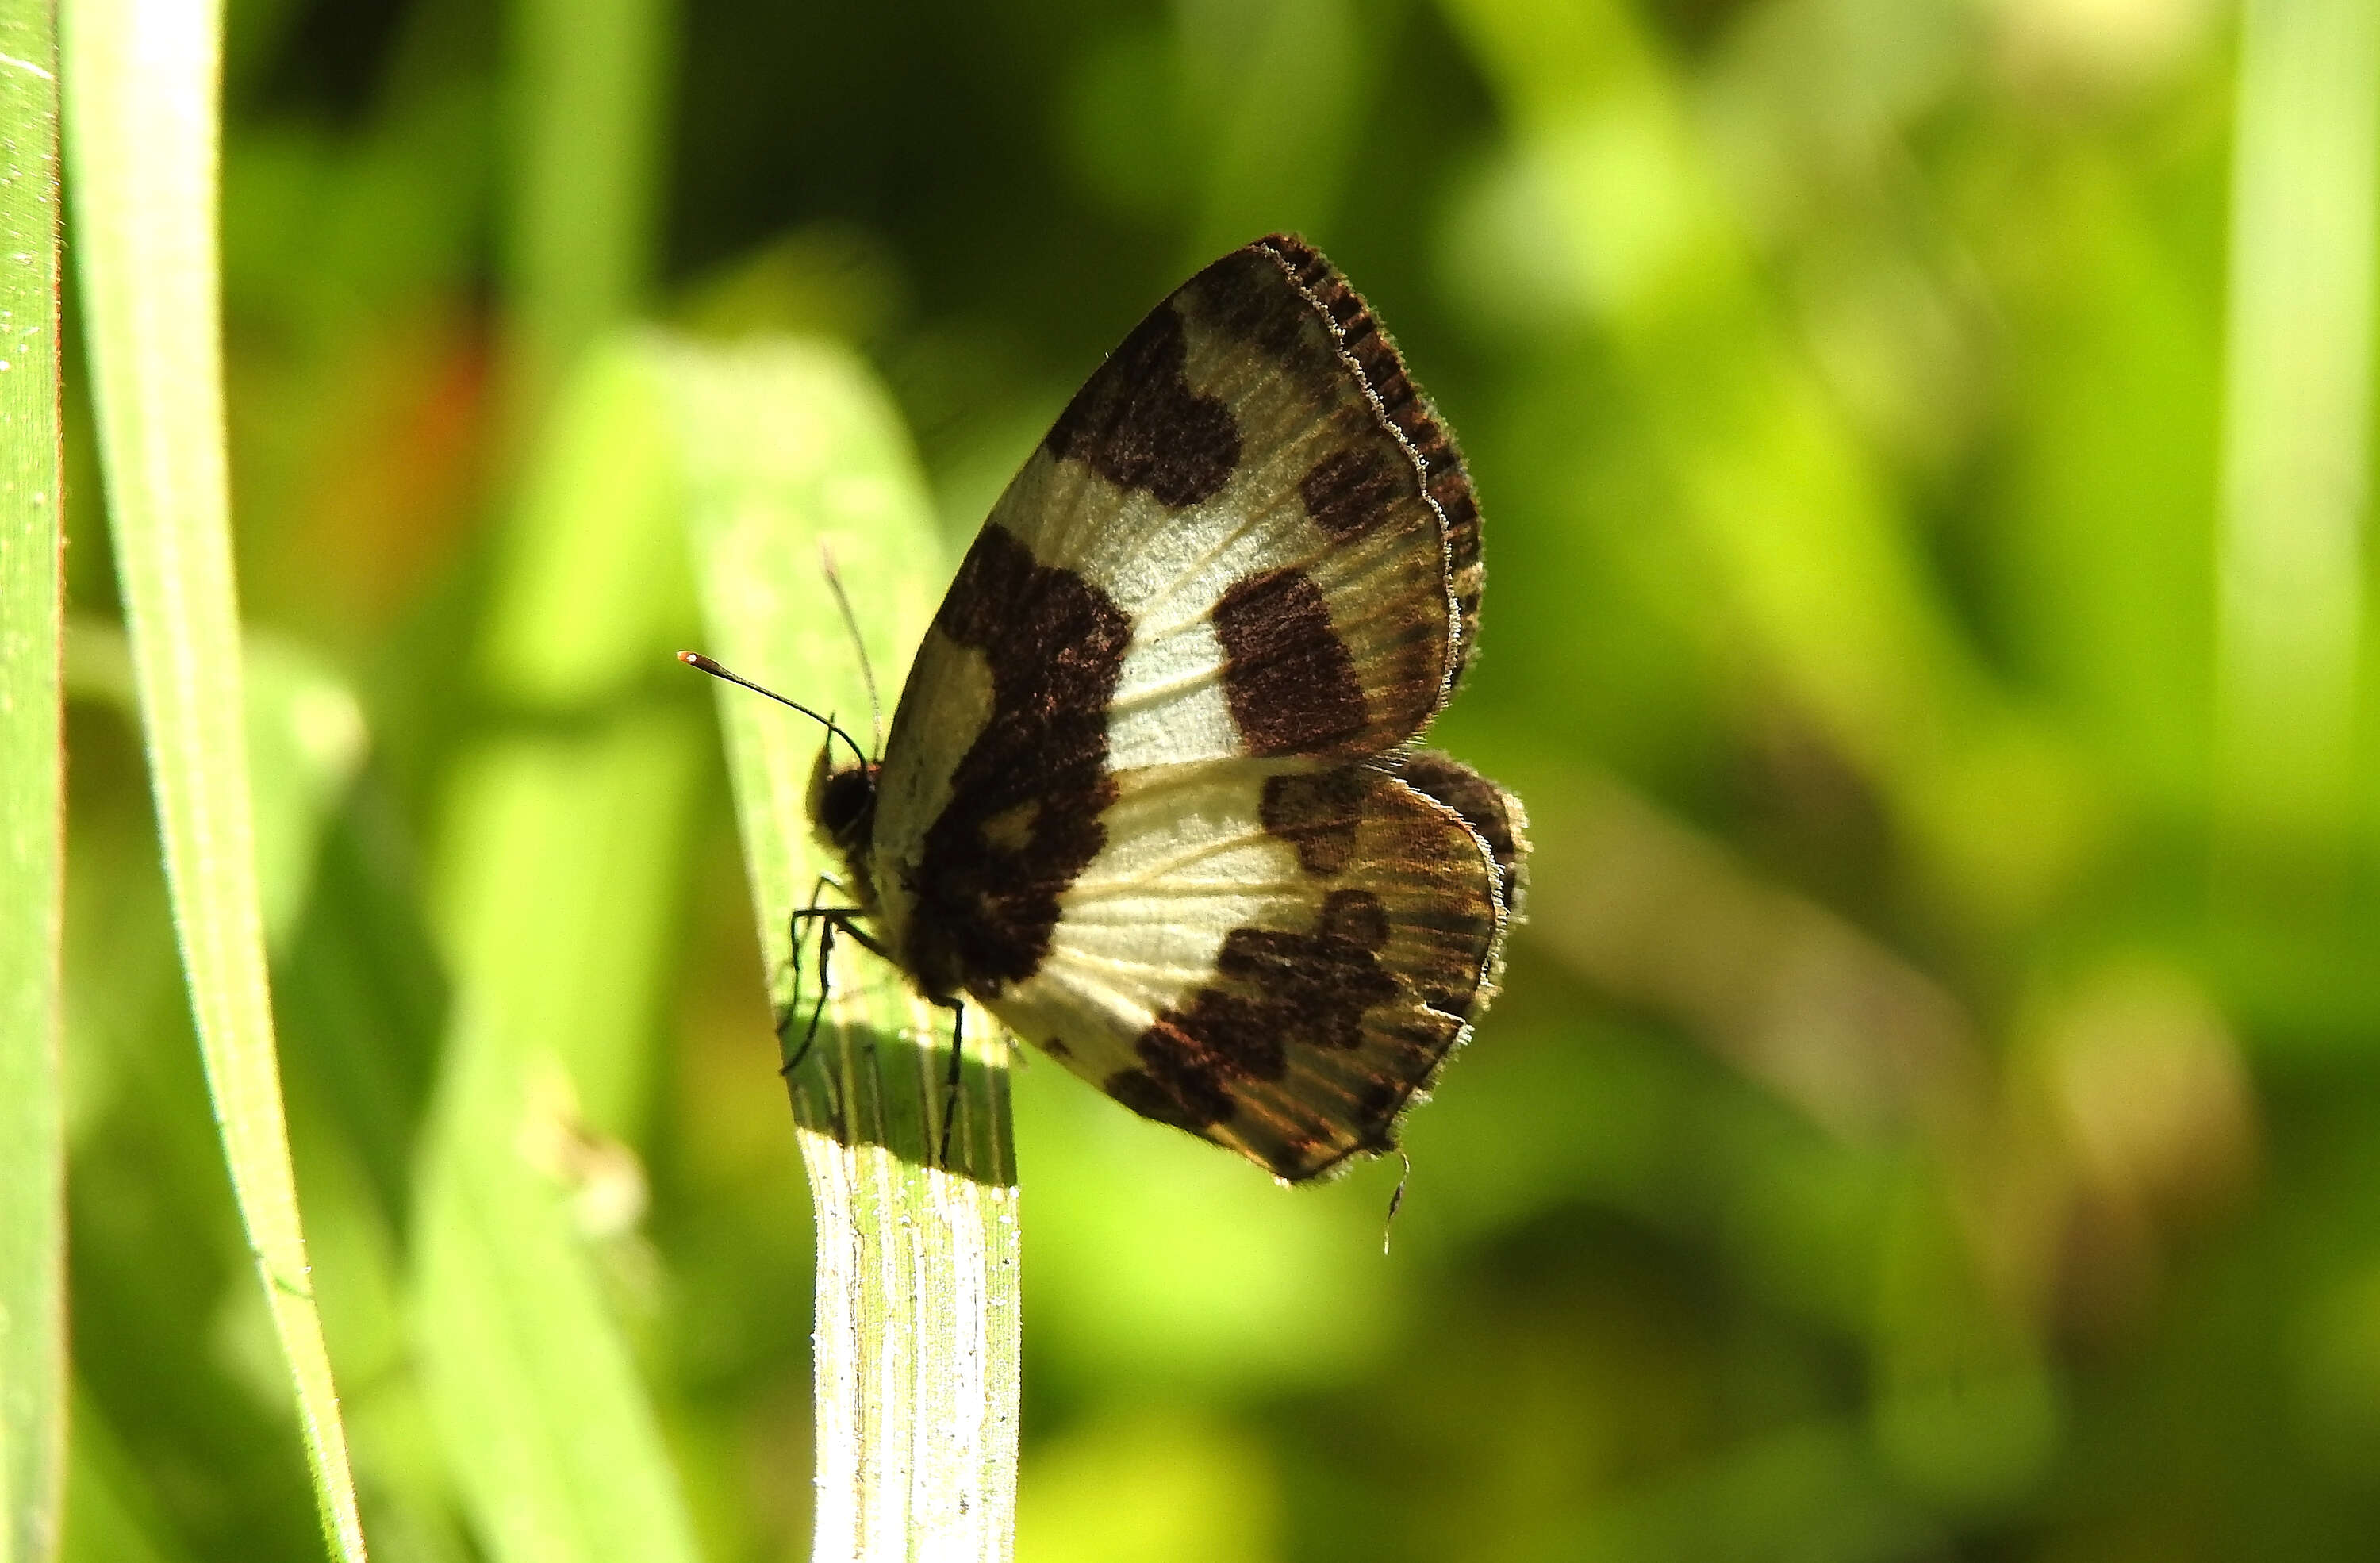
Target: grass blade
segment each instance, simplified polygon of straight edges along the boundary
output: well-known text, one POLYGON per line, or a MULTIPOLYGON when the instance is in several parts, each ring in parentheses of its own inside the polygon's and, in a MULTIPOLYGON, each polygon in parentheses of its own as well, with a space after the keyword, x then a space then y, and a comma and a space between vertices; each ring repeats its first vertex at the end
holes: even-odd
POLYGON ((41 1563, 55 1551, 63 1479, 65 1365, 62 1126, 59 1064, 63 868, 61 682, 62 641, 55 45, 53 13, 45 0, 0 2, 0 881, 8 887, 0 903, 0 1563, 41 1563))
POLYGON ((661 0, 515 0, 507 8, 513 67, 508 144, 513 175, 504 237, 516 408, 541 410, 581 353, 632 311, 644 289, 652 252, 660 135, 674 18, 661 0))
MULTIPOLYGON (((815 1318, 816 1558, 1007 1558, 1013 1548, 1019 1339, 1016 1203, 1004 1046, 986 1018, 976 1015, 948 1172, 938 1162, 947 1016, 922 1003, 883 965, 856 951, 840 956, 829 1021, 790 1086, 817 1213, 817 1307, 815 1318)), ((739 671, 858 722, 868 705, 856 658, 826 584, 820 551, 832 550, 882 690, 895 692, 946 574, 913 458, 886 400, 854 361, 824 346, 786 343, 668 350, 664 361, 686 469, 689 533, 711 652, 739 671)), ((723 685, 719 697, 762 947, 777 972, 779 1011, 794 999, 784 959, 788 914, 830 870, 808 830, 803 798, 820 735, 807 721, 723 685)))
POLYGON ((435 860, 435 914, 455 987, 418 1189, 413 1327, 447 1457, 483 1547, 501 1563, 690 1563, 696 1554, 690 1521, 649 1399, 589 1249, 622 1223, 615 1197, 641 1191, 635 1163, 620 1147, 642 1128, 647 1068, 700 735, 683 709, 641 699, 693 612, 670 510, 650 378, 616 357, 596 356, 565 388, 527 477, 481 659, 484 680, 504 708, 534 717, 480 745, 456 769, 435 860))
POLYGON ((2279 866, 2283 901, 2310 868, 2316 882, 2332 877, 2364 803, 2356 787, 2356 705, 2365 582, 2362 532, 2368 487, 2375 238, 2375 133, 2380 133, 2380 18, 2364 0, 2252 1, 2242 7, 2231 218, 2219 575, 2218 862, 2232 880, 2269 880, 2279 866))
POLYGON ((94 391, 116 552, 175 915, 210 1088, 233 1186, 292 1382, 324 1533, 342 1558, 364 1557, 345 1436, 310 1280, 278 1084, 245 740, 239 632, 231 563, 215 245, 220 16, 213 6, 159 0, 68 0, 60 12, 68 154, 94 391))

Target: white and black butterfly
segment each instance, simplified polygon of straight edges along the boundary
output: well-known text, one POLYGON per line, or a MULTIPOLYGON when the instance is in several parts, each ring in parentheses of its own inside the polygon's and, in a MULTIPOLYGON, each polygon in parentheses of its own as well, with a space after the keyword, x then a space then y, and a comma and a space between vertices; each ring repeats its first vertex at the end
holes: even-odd
POLYGON ((1275 235, 1225 255, 1154 309, 1080 390, 992 509, 918 648, 880 759, 835 733, 820 755, 808 796, 813 824, 846 865, 855 907, 824 913, 894 962, 936 1003, 971 995, 1009 1027, 1135 1111, 1229 1146, 1293 1182, 1391 1146, 1398 1123, 1490 998, 1523 888, 1526 846, 1518 800, 1449 757, 1410 745, 1454 689, 1475 639, 1481 583, 1479 517, 1459 452, 1370 310, 1330 263, 1299 237, 1275 235))

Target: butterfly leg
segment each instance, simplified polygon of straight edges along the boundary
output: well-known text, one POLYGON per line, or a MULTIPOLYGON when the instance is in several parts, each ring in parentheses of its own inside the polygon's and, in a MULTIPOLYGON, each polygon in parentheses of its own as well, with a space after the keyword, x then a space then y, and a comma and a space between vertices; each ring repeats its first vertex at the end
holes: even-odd
MULTIPOLYGON (((832 918, 818 918, 819 926, 818 990, 808 1024, 799 1046, 781 1061, 780 1073, 789 1079, 806 1060, 814 1045, 825 1005, 831 994, 831 957, 836 924, 832 918)), ((796 952, 801 939, 799 915, 794 925, 796 952)), ((797 1010, 797 1004, 788 1008, 788 1021, 797 1010)))
POLYGON ((832 921, 841 933, 880 959, 890 963, 892 958, 882 943, 858 927, 851 919, 863 915, 855 908, 832 909, 832 921))
MULTIPOLYGON (((800 1044, 783 1056, 778 1072, 789 1084, 813 1048, 832 989, 831 958, 836 931, 841 930, 871 950, 879 949, 875 941, 850 925, 856 908, 819 906, 816 899, 829 881, 823 875, 812 890, 810 903, 789 914, 789 931, 795 993, 780 1018, 778 1032, 782 1053, 788 1030, 798 1012, 799 951, 805 938, 804 923, 815 921, 820 927, 818 968, 819 989, 800 1044)), ((831 1076, 827 1082, 831 1112, 839 1136, 845 1133, 842 1105, 831 1076)))
MULTIPOLYGON (((799 951, 805 937, 804 923, 814 922, 819 926, 819 988, 801 1042, 785 1056, 779 1072, 789 1081, 813 1049, 832 988, 831 960, 837 936, 844 937, 889 963, 892 957, 881 942, 854 921, 867 914, 857 907, 821 907, 815 899, 828 881, 823 878, 813 890, 811 903, 790 913, 789 928, 795 986, 798 989, 799 951)), ((963 1056, 963 1010, 959 1000, 947 1004, 953 1013, 953 1048, 947 1081, 939 1163, 947 1166, 951 1131, 960 1096, 963 1056)), ((798 1011, 798 1000, 790 1000, 779 1022, 780 1049, 798 1011)), ((840 1133, 842 1112, 837 1103, 835 1115, 840 1133)))
POLYGON ((831 949, 832 928, 835 909, 820 907, 819 897, 831 880, 822 874, 814 884, 807 905, 790 912, 788 922, 788 939, 791 993, 778 1021, 777 1032, 782 1049, 787 1032, 797 1012, 800 983, 800 951, 805 939, 804 922, 817 920, 826 925, 820 938, 819 997, 800 1047, 782 1060, 779 1072, 789 1080, 813 1045, 831 982, 827 958, 831 949))
MULTIPOLYGON (((802 924, 813 921, 820 925, 820 993, 805 1041, 805 1049, 815 1035, 821 1009, 831 990, 831 975, 827 968, 827 960, 837 934, 850 939, 881 958, 890 960, 881 943, 856 927, 852 919, 864 915, 859 909, 849 907, 819 907, 815 905, 792 912, 790 921, 791 941, 795 953, 793 963, 795 978, 798 983, 798 951, 804 939, 802 924)), ((800 1061, 798 1054, 783 1067, 790 1069, 800 1061)), ((794 1012, 789 1005, 787 1018, 794 1012)))
POLYGON ((800 954, 805 937, 803 924, 820 915, 820 897, 828 887, 841 888, 831 875, 820 874, 814 883, 806 906, 793 910, 789 915, 786 965, 788 969, 790 996, 777 1015, 777 1034, 783 1042, 797 1007, 800 984, 800 954))

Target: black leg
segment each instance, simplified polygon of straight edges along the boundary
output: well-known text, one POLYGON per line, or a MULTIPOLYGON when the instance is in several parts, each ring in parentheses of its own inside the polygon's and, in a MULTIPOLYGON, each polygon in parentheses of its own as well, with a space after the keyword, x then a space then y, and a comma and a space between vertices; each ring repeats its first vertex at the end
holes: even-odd
MULTIPOLYGON (((823 916, 818 900, 828 881, 822 874, 814 883, 807 905, 790 912, 787 926, 791 988, 784 1012, 780 1016, 777 1031, 782 1049, 787 1032, 797 1012, 800 983, 800 951, 805 939, 804 922, 823 916)), ((820 1016, 820 1009, 815 1009, 801 1047, 790 1057, 782 1057, 779 1073, 788 1081, 814 1041, 820 1016)), ((828 977, 826 957, 829 944, 822 936, 820 966, 821 989, 820 1003, 822 1009, 828 977)))
MULTIPOLYGON (((813 1049, 832 988, 831 956, 838 930, 872 950, 881 951, 875 941, 856 928, 849 920, 859 913, 856 907, 819 907, 817 898, 829 881, 822 877, 813 888, 810 903, 789 914, 789 929, 794 991, 779 1024, 780 1047, 798 1012, 799 951, 805 938, 804 923, 815 922, 819 927, 818 992, 800 1044, 780 1060, 779 1072, 788 1084, 813 1049)), ((825 1081, 830 1109, 839 1136, 846 1132, 839 1095, 831 1077, 825 1081)))
POLYGON ((780 1073, 788 1079, 807 1058, 814 1044, 831 990, 831 954, 837 924, 832 918, 821 918, 820 922, 820 938, 818 993, 808 1026, 799 1047, 781 1062, 780 1073))
MULTIPOLYGON (((819 927, 818 990, 800 1042, 783 1060, 778 1072, 789 1081, 813 1049, 832 990, 831 956, 838 936, 847 938, 890 963, 892 956, 881 942, 853 921, 865 915, 859 907, 818 906, 817 897, 829 882, 822 878, 813 888, 810 904, 793 910, 788 916, 794 992, 779 1020, 778 1034, 782 1047, 798 1013, 800 955, 807 922, 819 927)), ((946 1073, 937 1163, 947 1169, 953 1132, 962 1098, 964 1081, 964 1000, 953 1000, 944 1004, 953 1013, 951 1049, 946 1073)), ((837 1103, 834 1113, 840 1125, 841 1110, 837 1103)))
POLYGON ((840 915, 832 919, 842 934, 849 938, 880 959, 894 964, 892 956, 882 943, 860 928, 849 919, 860 914, 852 909, 844 909, 840 915))
POLYGON ((820 916, 825 909, 819 906, 820 896, 831 881, 822 874, 815 882, 806 906, 793 910, 788 916, 788 935, 789 966, 794 987, 797 992, 799 984, 799 955, 803 939, 802 924, 807 920, 820 916))
POLYGON ((861 915, 856 907, 818 907, 814 898, 826 882, 823 876, 814 888, 812 904, 790 913, 789 928, 796 998, 791 1001, 780 1027, 780 1040, 798 1004, 799 951, 804 939, 803 923, 815 922, 820 926, 819 993, 801 1045, 781 1064, 780 1072, 788 1075, 806 1058, 814 1042, 832 987, 829 960, 835 937, 840 933, 880 957, 890 960, 881 943, 854 925, 853 917, 861 915))

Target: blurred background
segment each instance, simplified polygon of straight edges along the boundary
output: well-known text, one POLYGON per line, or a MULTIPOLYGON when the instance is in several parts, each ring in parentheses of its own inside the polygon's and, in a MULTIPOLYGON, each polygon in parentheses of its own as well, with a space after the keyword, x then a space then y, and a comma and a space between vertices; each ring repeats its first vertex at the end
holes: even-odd
MULTIPOLYGON (((905 418, 953 552, 1098 356, 1196 265, 1269 228, 1304 230, 1367 293, 1465 444, 1488 519, 1484 654, 1432 738, 1520 791, 1536 819, 1535 895, 1500 1002, 1408 1130, 1413 1178, 1383 1259, 1391 1165, 1294 1193, 1030 1060, 1015 1079, 1026 1278, 1020 1557, 1056 1560, 2363 1558, 2380 1537, 2380 771, 2364 603, 2380 20, 2357 0, 1206 0, 785 6, 747 0, 231 0, 223 224, 234 488, 285 1069, 316 1271, 379 1557, 483 1557, 408 1364, 409 1193, 454 987, 434 910, 455 774, 492 732, 651 713, 689 737, 624 866, 597 851, 565 896, 632 897, 644 953, 614 1006, 637 1050, 566 1150, 597 1273, 629 1340, 703 1553, 722 1563, 808 1555, 809 1221, 705 690, 662 662, 581 710, 521 713, 482 672, 483 626, 528 556, 504 544, 525 459, 582 349, 638 319, 708 336, 822 333, 865 356, 905 418)), ((71 405, 71 1197, 78 1557, 253 1559, 320 1556, 298 1448, 198 1080, 123 659, 88 406, 71 405)))

